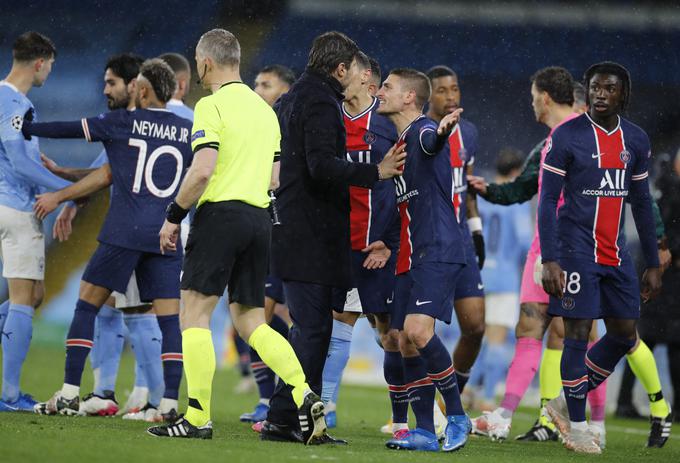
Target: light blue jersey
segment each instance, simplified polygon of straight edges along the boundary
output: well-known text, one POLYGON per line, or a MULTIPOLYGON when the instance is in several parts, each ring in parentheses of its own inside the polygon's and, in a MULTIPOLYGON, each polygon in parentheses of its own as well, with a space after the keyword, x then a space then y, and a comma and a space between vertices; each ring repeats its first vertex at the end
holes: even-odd
POLYGON ((486 293, 519 293, 521 277, 521 268, 531 243, 533 231, 531 207, 529 203, 506 206, 493 204, 485 201, 479 196, 478 201, 478 209, 484 225, 483 231, 486 248, 486 258, 482 276, 486 293))
POLYGON ((41 163, 39 146, 37 137, 33 137, 30 141, 25 140, 21 131, 24 115, 30 110, 35 115, 33 106, 29 99, 8 82, 1 81, 0 86, 0 204, 13 209, 31 213, 36 195, 48 190, 56 190, 69 186, 70 182, 64 180, 49 172, 41 163))
POLYGON ((172 99, 168 101, 166 108, 178 116, 189 120, 193 122, 194 116, 194 112, 180 100, 172 99))

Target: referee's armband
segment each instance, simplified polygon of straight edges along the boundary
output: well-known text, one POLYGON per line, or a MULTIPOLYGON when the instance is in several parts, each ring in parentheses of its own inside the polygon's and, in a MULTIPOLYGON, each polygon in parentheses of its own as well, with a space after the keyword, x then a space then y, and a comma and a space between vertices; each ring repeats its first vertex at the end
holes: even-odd
POLYGON ((281 157, 281 153, 279 152, 275 152, 273 160, 273 162, 279 162, 281 157))
POLYGON ((219 143, 217 142, 208 142, 206 143, 200 144, 195 146, 193 150, 194 153, 196 153, 200 150, 204 148, 211 148, 217 150, 219 150, 219 143))

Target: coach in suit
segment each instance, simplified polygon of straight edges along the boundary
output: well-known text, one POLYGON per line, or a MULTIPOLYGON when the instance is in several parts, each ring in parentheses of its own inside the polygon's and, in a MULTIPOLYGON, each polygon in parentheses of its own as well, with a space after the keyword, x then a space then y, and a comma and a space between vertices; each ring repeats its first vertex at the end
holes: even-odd
MULTIPOLYGON (((341 108, 344 90, 354 78, 359 78, 355 57, 359 52, 357 45, 348 37, 338 32, 327 32, 317 37, 313 42, 306 71, 275 106, 282 132, 280 184, 277 197, 280 225, 274 227, 272 242, 272 274, 282 279, 293 324, 288 337, 302 365, 311 388, 317 393, 321 393, 322 375, 332 330, 332 308, 338 308, 331 300, 342 294, 341 309, 346 289, 351 288, 350 267, 349 185, 371 188, 377 182, 400 174, 405 154, 393 148, 379 165, 355 163, 346 160, 346 137, 341 108)), ((270 404, 270 412, 262 430, 262 439, 297 441, 299 436, 297 411, 288 386, 279 382, 270 404)))

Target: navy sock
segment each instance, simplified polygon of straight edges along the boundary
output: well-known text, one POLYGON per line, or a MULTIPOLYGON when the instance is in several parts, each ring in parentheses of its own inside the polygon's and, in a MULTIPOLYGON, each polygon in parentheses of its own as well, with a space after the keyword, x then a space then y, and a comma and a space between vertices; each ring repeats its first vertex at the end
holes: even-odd
POLYGON ((258 388, 260 399, 270 400, 273 395, 275 387, 275 374, 262 360, 256 351, 251 346, 250 351, 250 368, 258 388))
POLYGON ((423 429, 434 434, 435 432, 433 416, 433 410, 436 390, 431 380, 428 376, 427 369, 424 359, 419 356, 413 357, 403 357, 404 375, 410 404, 415 416, 417 428, 423 429))
POLYGON ((388 385, 389 395, 392 408, 392 419, 393 423, 408 423, 408 392, 404 380, 404 368, 401 353, 384 351, 384 362, 383 367, 385 380, 388 385))
POLYGON ((586 354, 585 363, 587 368, 590 390, 597 388, 601 383, 605 381, 614 370, 620 359, 634 346, 636 341, 612 336, 606 333, 602 338, 591 347, 586 354))
POLYGON ((236 350, 239 355, 239 365, 240 373, 242 377, 246 377, 250 375, 250 371, 249 367, 250 363, 250 354, 249 356, 250 346, 234 331, 233 338, 236 350))
POLYGON ((458 388, 456 375, 455 375, 451 357, 448 351, 436 333, 422 349, 418 349, 427 366, 428 375, 442 396, 446 405, 446 415, 461 415, 465 414, 460 399, 460 394, 458 388))
POLYGON ((165 387, 164 398, 178 400, 180 381, 181 383, 183 368, 182 339, 180 327, 179 314, 171 315, 157 316, 158 324, 162 334, 162 353, 161 358, 163 362, 163 372, 165 387))
POLYGON ((586 422, 586 403, 588 388, 588 375, 585 360, 587 348, 588 340, 577 340, 565 338, 561 362, 561 371, 562 383, 569 412, 569 417, 572 422, 586 422))
POLYGON ((93 345, 93 341, 95 321, 98 310, 96 306, 79 299, 77 302, 72 321, 67 335, 66 346, 66 355, 64 383, 69 385, 80 386, 82 375, 88 354, 93 345))

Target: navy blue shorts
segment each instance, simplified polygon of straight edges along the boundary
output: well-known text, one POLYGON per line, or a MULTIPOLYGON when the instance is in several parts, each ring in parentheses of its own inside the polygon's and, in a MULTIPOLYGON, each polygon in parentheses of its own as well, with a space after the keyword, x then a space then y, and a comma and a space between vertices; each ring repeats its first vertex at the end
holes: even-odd
POLYGON ((282 304, 286 304, 282 280, 269 274, 266 279, 265 288, 265 296, 273 300, 277 303, 282 304))
POLYGON ((363 267, 363 263, 367 256, 367 254, 360 251, 352 251, 352 276, 354 285, 358 291, 363 313, 386 313, 391 312, 387 302, 391 297, 394 290, 396 279, 395 271, 396 263, 396 253, 393 253, 383 269, 377 269, 369 270, 363 267))
POLYGON ((391 328, 402 330, 406 316, 410 314, 423 314, 444 322, 450 325, 453 309, 453 302, 457 283, 464 268, 464 264, 441 263, 425 262, 405 273, 398 275, 395 287, 392 306, 391 328))
POLYGON ((472 240, 468 240, 469 242, 465 249, 467 264, 464 268, 456 285, 456 289, 454 297, 454 302, 462 299, 475 297, 480 298, 484 298, 484 288, 472 240))
POLYGON ((635 319, 640 318, 640 293, 639 284, 632 259, 624 259, 619 267, 601 265, 589 260, 573 258, 558 259, 561 266, 566 275, 566 286, 563 298, 559 299, 551 296, 549 304, 549 314, 566 318, 579 319, 598 319, 602 318, 635 319))
POLYGON ((182 267, 182 254, 166 255, 129 249, 105 243, 100 243, 89 261, 82 278, 83 281, 121 293, 125 293, 133 271, 135 273, 141 301, 150 302, 156 299, 176 299, 180 297, 180 275, 182 267))

